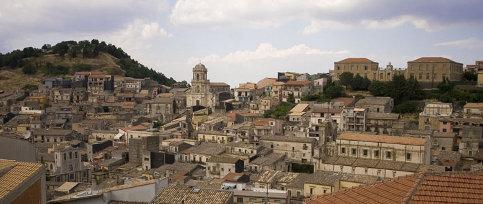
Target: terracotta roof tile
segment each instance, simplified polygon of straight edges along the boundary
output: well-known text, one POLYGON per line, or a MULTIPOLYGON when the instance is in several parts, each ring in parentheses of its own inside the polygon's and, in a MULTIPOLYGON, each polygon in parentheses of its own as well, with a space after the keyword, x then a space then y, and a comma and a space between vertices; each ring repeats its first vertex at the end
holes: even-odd
POLYGON ((371 185, 361 186, 312 199, 307 200, 306 203, 312 204, 333 203, 436 203, 482 203, 483 197, 483 172, 455 172, 433 173, 422 173, 404 177, 400 177, 371 185))
POLYGON ((375 63, 375 62, 366 58, 346 58, 346 59, 336 62, 337 63, 375 63))
POLYGON ((348 132, 343 132, 339 137, 338 135, 337 140, 345 140, 358 141, 371 142, 386 143, 390 143, 408 145, 413 145, 422 146, 426 144, 427 140, 423 138, 410 137, 400 136, 378 135, 375 135, 363 133, 348 132))

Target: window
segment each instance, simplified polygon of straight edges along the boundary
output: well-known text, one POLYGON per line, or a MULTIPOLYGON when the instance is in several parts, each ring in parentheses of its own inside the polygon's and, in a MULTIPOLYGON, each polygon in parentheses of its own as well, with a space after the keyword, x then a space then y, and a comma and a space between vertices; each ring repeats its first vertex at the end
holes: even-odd
POLYGON ((63 155, 63 160, 66 160, 67 156, 67 154, 65 152, 63 155))
POLYGON ((367 157, 368 155, 368 151, 369 150, 365 149, 363 151, 363 156, 367 157))
POLYGON ((324 194, 328 192, 327 191, 325 188, 323 191, 324 194))
POLYGON ((411 158, 411 153, 406 153, 406 160, 409 160, 410 162, 411 158))
POLYGON ((72 159, 72 152, 69 152, 69 159, 72 159))
POLYGON ((310 195, 313 195, 313 192, 314 188, 312 186, 310 189, 310 195))
POLYGON ((445 150, 446 148, 445 147, 441 147, 441 150, 445 150))
POLYGON ((447 132, 447 129, 443 129, 443 132, 447 132))
POLYGON ((357 153, 357 149, 353 148, 351 150, 351 154, 354 155, 358 154, 357 153))
POLYGON ((341 153, 344 154, 346 153, 346 148, 344 147, 341 148, 341 153))
POLYGON ((392 155, 390 151, 387 151, 386 153, 386 157, 387 159, 391 159, 392 155))
POLYGON ((243 197, 237 197, 237 203, 243 203, 244 201, 243 202, 243 197))

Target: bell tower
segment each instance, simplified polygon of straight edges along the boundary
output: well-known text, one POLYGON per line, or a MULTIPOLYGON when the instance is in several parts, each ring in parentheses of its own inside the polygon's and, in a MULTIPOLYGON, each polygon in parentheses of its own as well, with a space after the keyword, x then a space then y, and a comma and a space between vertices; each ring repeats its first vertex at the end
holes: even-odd
POLYGON ((207 93, 209 90, 209 81, 207 78, 207 70, 205 66, 203 64, 199 63, 193 69, 193 77, 191 83, 193 91, 194 94, 207 93))

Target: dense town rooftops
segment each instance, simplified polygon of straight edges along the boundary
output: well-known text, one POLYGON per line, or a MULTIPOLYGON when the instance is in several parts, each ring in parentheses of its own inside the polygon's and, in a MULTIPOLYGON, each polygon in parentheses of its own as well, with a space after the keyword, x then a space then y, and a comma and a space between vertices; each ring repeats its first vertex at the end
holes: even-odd
POLYGON ((480 203, 483 199, 483 172, 455 172, 433 173, 421 173, 413 175, 395 178, 391 180, 387 180, 370 185, 361 186, 307 200, 306 203, 313 204, 353 203, 480 203))
POLYGON ((219 163, 234 164, 240 160, 240 158, 226 155, 216 155, 207 159, 207 162, 214 163, 219 163))
POLYGON ((45 135, 62 136, 67 136, 71 134, 72 134, 73 131, 72 130, 58 129, 35 129, 31 132, 35 135, 45 135))
POLYGON ((347 58, 345 59, 344 59, 340 61, 336 62, 337 63, 377 63, 373 61, 366 58, 347 58))
MULTIPOLYGON (((420 63, 458 63, 454 61, 447 58, 441 57, 421 57, 415 60, 407 62, 410 63, 415 63, 413 62, 420 63)), ((459 62, 458 64, 460 64, 459 62)))
POLYGON ((298 81, 290 80, 292 81, 288 81, 284 84, 287 86, 307 86, 311 84, 312 83, 308 80, 299 80, 301 81, 297 80, 298 81))
POLYGON ((276 153, 272 153, 264 156, 261 156, 255 159, 250 162, 250 165, 269 166, 275 163, 280 161, 280 160, 285 158, 285 154, 276 153))
POLYGON ((43 166, 39 163, 19 162, 11 160, 6 160, 0 159, 0 203, 2 203, 2 200, 12 192, 19 188, 23 184, 30 181, 38 174, 42 171, 43 166))
POLYGON ((155 198, 152 203, 155 204, 181 204, 179 203, 188 204, 210 203, 213 204, 223 204, 228 203, 233 196, 233 192, 229 191, 216 190, 210 189, 201 189, 177 185, 179 186, 170 186, 163 189, 159 193, 155 198))
POLYGON ((191 147, 183 151, 184 154, 193 154, 212 155, 218 155, 224 152, 225 151, 224 146, 224 145, 216 143, 201 143, 200 145, 191 147))
POLYGON ((370 168, 380 169, 384 169, 401 171, 410 172, 433 171, 438 172, 444 170, 435 166, 429 165, 404 162, 385 160, 379 160, 359 158, 349 157, 337 156, 329 157, 324 159, 323 164, 329 164, 339 166, 339 165, 370 168))
POLYGON ((400 136, 378 135, 375 135, 363 133, 347 132, 342 132, 337 138, 337 140, 348 140, 352 141, 369 142, 383 143, 394 144, 409 145, 424 146, 427 142, 427 140, 423 138, 410 137, 400 136))

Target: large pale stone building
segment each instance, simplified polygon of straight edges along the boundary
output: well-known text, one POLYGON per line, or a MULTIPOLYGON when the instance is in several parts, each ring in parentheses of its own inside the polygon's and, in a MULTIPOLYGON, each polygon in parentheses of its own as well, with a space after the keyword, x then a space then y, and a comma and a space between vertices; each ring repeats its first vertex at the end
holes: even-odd
POLYGON ((393 76, 399 74, 403 74, 404 70, 399 69, 395 69, 390 63, 385 69, 379 69, 379 63, 366 58, 347 58, 345 59, 334 63, 334 69, 330 70, 330 74, 333 80, 339 80, 339 77, 342 73, 347 72, 353 73, 355 77, 355 75, 359 75, 363 77, 367 77, 370 80, 388 81, 392 80, 393 76))
POLYGON ((446 58, 440 57, 422 57, 412 61, 408 61, 407 69, 405 75, 406 78, 414 77, 416 79, 423 85, 428 85, 432 87, 437 86, 438 83, 442 82, 444 78, 448 79, 450 81, 458 81, 462 79, 463 69, 463 64, 451 60, 446 58))
POLYGON ((463 69, 463 64, 443 57, 422 57, 415 60, 407 62, 407 69, 396 69, 390 64, 384 69, 380 69, 378 63, 366 58, 348 58, 334 63, 334 69, 329 71, 333 80, 339 80, 340 75, 345 72, 349 72, 363 77, 367 77, 370 80, 387 81, 391 81, 395 75, 403 75, 408 79, 412 76, 425 87, 434 87, 446 78, 451 81, 458 81, 462 79, 463 69))
POLYGON ((186 96, 187 101, 187 107, 200 106, 209 107, 213 108, 218 105, 221 100, 230 98, 230 87, 225 83, 211 83, 207 76, 207 69, 203 64, 199 63, 193 69, 193 77, 191 83, 191 87, 186 96))

